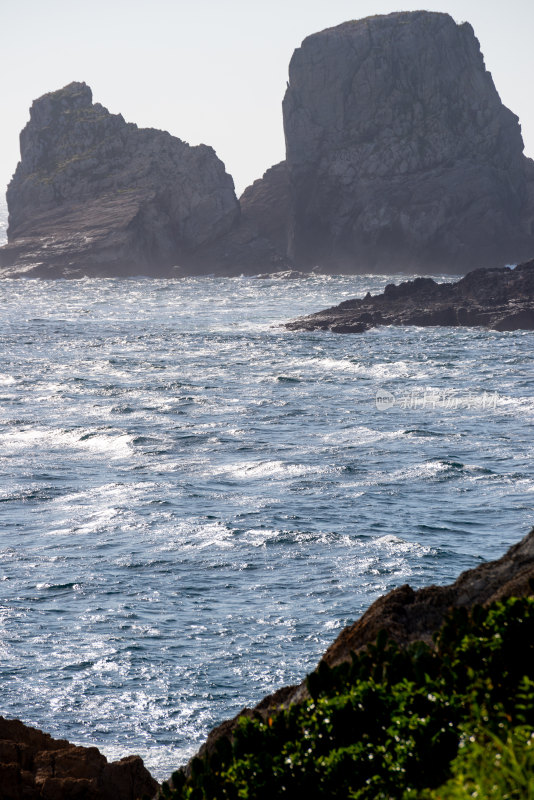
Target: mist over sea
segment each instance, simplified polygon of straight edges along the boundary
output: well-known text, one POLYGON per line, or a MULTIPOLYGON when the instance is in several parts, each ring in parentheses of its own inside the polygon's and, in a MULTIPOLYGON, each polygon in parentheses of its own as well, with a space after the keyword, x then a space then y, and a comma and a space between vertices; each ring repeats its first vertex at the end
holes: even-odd
POLYGON ((453 581, 461 571, 498 556, 530 530, 534 500, 534 401, 532 397, 533 333, 498 333, 482 329, 382 328, 359 336, 284 331, 283 321, 380 288, 398 277, 313 277, 297 281, 243 279, 2 281, 0 297, 0 471, 0 657, 1 712, 77 743, 98 745, 109 758, 140 752, 155 777, 165 778, 193 752, 211 727, 284 684, 300 681, 341 629, 383 593, 408 581, 413 587, 453 581))
POLYGON ((8 213, 7 206, 4 196, 0 196, 0 247, 7 242, 7 225, 8 213))

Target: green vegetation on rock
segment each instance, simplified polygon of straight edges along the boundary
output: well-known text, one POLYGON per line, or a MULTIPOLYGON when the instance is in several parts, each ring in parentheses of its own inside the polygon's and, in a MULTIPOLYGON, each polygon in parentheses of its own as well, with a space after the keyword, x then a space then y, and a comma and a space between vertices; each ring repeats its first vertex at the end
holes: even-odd
POLYGON ((419 642, 400 649, 381 634, 374 645, 331 670, 324 662, 308 678, 309 700, 267 717, 243 718, 235 729, 232 741, 222 737, 211 755, 193 760, 189 774, 176 772, 170 786, 163 784, 163 794, 176 800, 307 798, 353 798, 357 800, 462 800, 476 796, 478 800, 534 797, 533 777, 534 749, 534 599, 512 599, 485 608, 478 606, 469 613, 463 609, 454 611, 436 637, 435 648, 419 642))

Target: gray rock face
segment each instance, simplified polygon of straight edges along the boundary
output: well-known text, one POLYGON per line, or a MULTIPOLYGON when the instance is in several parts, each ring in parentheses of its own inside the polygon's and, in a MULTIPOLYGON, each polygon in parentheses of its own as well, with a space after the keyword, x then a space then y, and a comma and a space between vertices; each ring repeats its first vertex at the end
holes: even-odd
POLYGON ((534 163, 523 156, 523 143, 517 117, 502 105, 469 23, 458 25, 446 14, 419 11, 396 13, 349 22, 308 37, 294 53, 288 70, 290 78, 283 105, 288 167, 292 196, 289 252, 302 267, 320 264, 348 271, 394 271, 399 269, 453 272, 526 260, 534 254, 534 163))
POLYGON ((252 222, 260 234, 272 242, 279 252, 285 253, 287 249, 288 225, 290 210, 290 191, 289 178, 286 163, 282 161, 267 170, 262 177, 246 188, 240 198, 240 202, 243 219, 252 222))
POLYGON ((143 271, 165 273, 173 264, 188 268, 202 258, 202 250, 220 239, 239 223, 240 211, 232 180, 212 149, 205 145, 193 147, 165 132, 140 128, 92 101, 91 89, 85 83, 72 83, 61 90, 47 94, 34 102, 30 111, 30 120, 20 136, 21 159, 7 192, 9 212, 8 245, 0 250, 0 264, 4 266, 15 264, 27 274, 134 274, 143 271))

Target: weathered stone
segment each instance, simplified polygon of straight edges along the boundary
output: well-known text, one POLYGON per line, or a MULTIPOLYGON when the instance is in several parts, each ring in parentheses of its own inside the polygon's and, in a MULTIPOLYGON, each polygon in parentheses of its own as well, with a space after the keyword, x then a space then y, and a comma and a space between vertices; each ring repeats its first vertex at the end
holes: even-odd
POLYGON ((232 180, 213 150, 205 145, 193 147, 166 132, 140 128, 92 101, 91 89, 85 83, 72 83, 61 90, 47 94, 34 102, 30 111, 30 120, 20 136, 21 159, 7 192, 9 212, 8 245, 0 250, 0 266, 17 268, 9 273, 47 276, 89 274, 172 274, 172 266, 187 268, 201 260, 202 249, 211 246, 239 225, 240 211, 232 180))
POLYGON ((4 800, 136 800, 144 796, 152 796, 159 786, 145 768, 140 756, 131 756, 111 763, 94 747, 83 747, 75 746, 64 740, 57 740, 39 730, 27 726, 18 720, 10 720, 0 717, 0 797, 4 800))
POLYGON ((499 331, 511 331, 521 329, 534 330, 534 259, 515 268, 481 269, 470 272, 465 277, 454 283, 436 283, 432 278, 419 278, 396 285, 390 283, 380 295, 372 296, 368 293, 364 298, 345 301, 339 305, 286 324, 287 328, 294 330, 329 330, 336 333, 361 333, 371 327, 379 325, 452 326, 484 326, 499 331))
POLYGON ((344 271, 394 272, 399 270, 460 272, 482 266, 500 266, 533 257, 534 249, 534 163, 523 156, 523 143, 517 117, 502 105, 470 24, 456 24, 448 14, 419 11, 394 13, 345 23, 309 36, 294 53, 289 68, 289 83, 283 103, 287 166, 292 200, 288 251, 300 267, 309 268, 317 264, 344 271))

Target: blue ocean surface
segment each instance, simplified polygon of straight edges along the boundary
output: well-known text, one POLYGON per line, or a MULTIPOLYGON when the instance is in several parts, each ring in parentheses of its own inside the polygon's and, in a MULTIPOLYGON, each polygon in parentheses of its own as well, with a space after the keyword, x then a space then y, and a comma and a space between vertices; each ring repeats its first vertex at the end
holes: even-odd
POLYGON ((2 281, 0 295, 0 679, 3 713, 80 744, 95 744, 111 759, 138 752, 156 777, 165 778, 194 752, 212 727, 285 684, 299 682, 341 630, 381 594, 408 581, 413 587, 453 581, 461 571, 498 556, 528 532, 534 517, 534 401, 532 395, 534 333, 499 333, 482 329, 380 328, 359 336, 286 331, 280 323, 360 294, 378 291, 397 276, 315 277, 293 281, 255 278, 159 280, 2 281))

